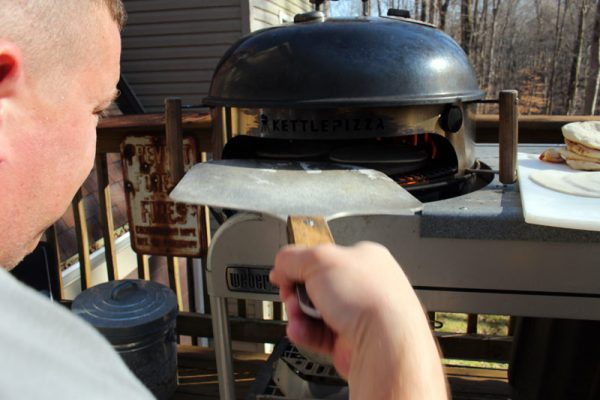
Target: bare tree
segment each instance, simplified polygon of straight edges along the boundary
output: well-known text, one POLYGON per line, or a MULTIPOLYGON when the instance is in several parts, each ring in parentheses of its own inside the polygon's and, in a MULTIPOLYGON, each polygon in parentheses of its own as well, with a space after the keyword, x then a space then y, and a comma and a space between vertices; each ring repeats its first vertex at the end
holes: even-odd
POLYGON ((436 13, 436 8, 437 2, 434 0, 428 0, 428 7, 429 5, 428 12, 428 17, 427 22, 433 25, 435 17, 436 13))
POLYGON ((527 69, 529 76, 525 83, 525 87, 520 90, 527 89, 527 96, 521 96, 521 103, 526 105, 525 114, 530 114, 534 108, 539 95, 538 90, 542 86, 542 95, 545 95, 544 85, 543 80, 544 74, 540 71, 543 71, 546 63, 545 61, 547 52, 544 46, 545 41, 543 39, 545 35, 545 31, 546 25, 544 19, 544 12, 545 8, 542 0, 533 0, 533 7, 535 15, 535 35, 532 36, 533 41, 538 44, 527 55, 526 59, 527 63, 527 69))
POLYGON ((446 17, 448 8, 450 1, 451 0, 436 0, 438 5, 437 7, 439 14, 439 27, 441 30, 445 30, 446 26, 446 17))
MULTIPOLYGON (((524 107, 520 111, 528 113, 595 113, 599 107, 600 79, 600 0, 370 0, 373 14, 384 15, 386 7, 410 10, 414 18, 436 24, 459 42, 467 53, 476 72, 479 84, 486 90, 488 96, 495 96, 498 88, 519 88, 524 107), (593 4, 595 13, 590 12, 593 4)), ((362 15, 361 0, 331 2, 331 9, 346 10, 343 14, 336 10, 332 15, 362 15)))
POLYGON ((420 15, 419 19, 424 22, 427 20, 427 14, 426 16, 427 8, 427 0, 421 0, 420 3, 420 15))
MULTIPOLYGON (((473 0, 472 5, 472 10, 471 14, 472 26, 473 33, 475 34, 478 32, 479 22, 478 13, 479 15, 479 6, 480 0, 473 0)), ((472 44, 474 43, 473 38, 472 36, 472 44)))
POLYGON ((517 36, 517 32, 514 13, 519 0, 509 0, 505 3, 504 12, 504 18, 500 26, 499 37, 499 45, 498 43, 500 57, 496 60, 495 59, 491 69, 494 71, 493 78, 490 82, 492 93, 496 93, 498 87, 503 88, 513 87, 516 83, 517 79, 518 65, 518 58, 514 56, 517 50, 515 43, 517 36))
POLYGON ((480 38, 484 32, 480 30, 479 17, 479 6, 480 0, 474 0, 471 18, 472 24, 472 33, 469 45, 470 49, 472 49, 471 53, 471 57, 473 65, 477 68, 477 65, 480 63, 481 55, 479 46, 480 42, 480 38))
POLYGON ((469 54, 471 49, 470 47, 472 32, 471 7, 471 0, 461 0, 461 45, 466 53, 469 54))
POLYGON ((362 15, 365 16, 370 16, 371 14, 371 0, 365 0, 367 1, 362 1, 362 15))
POLYGON ((584 108, 583 110, 584 114, 594 115, 597 106, 600 83, 600 67, 599 69, 600 61, 600 1, 596 1, 596 10, 594 20, 594 26, 591 44, 591 50, 589 71, 586 88, 586 94, 584 108))
POLYGON ((496 22, 501 0, 492 0, 492 18, 490 22, 490 26, 488 38, 487 53, 487 62, 484 75, 485 88, 489 88, 490 84, 494 81, 494 69, 490 67, 495 64, 495 46, 496 26, 496 22))
POLYGON ((567 100, 567 114, 571 115, 576 112, 576 106, 579 84, 581 65, 584 37, 583 33, 585 24, 585 17, 589 9, 590 5, 587 0, 582 0, 579 5, 579 14, 577 35, 575 41, 574 50, 572 55, 571 68, 569 80, 569 86, 567 100))
POLYGON ((478 28, 479 32, 477 36, 477 47, 476 51, 478 54, 475 60, 474 59, 474 64, 476 71, 480 84, 483 84, 484 80, 484 75, 486 59, 486 40, 488 32, 488 0, 483 0, 483 3, 481 13, 481 19, 479 16, 475 16, 475 18, 480 19, 482 23, 478 23, 478 28))
POLYGON ((559 51, 562 43, 566 12, 567 12, 567 0, 558 0, 555 30, 555 43, 552 60, 552 63, 549 82, 546 87, 547 91, 546 100, 546 108, 545 110, 546 114, 551 114, 553 107, 554 89, 559 51), (561 1, 563 3, 562 18, 561 15, 561 1))

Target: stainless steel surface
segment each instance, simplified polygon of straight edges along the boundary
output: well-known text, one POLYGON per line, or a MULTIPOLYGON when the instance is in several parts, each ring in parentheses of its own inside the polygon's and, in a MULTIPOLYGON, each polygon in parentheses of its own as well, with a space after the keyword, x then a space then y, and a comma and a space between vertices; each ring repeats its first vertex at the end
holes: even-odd
MULTIPOLYGON (((402 266, 426 308, 430 310, 557 318, 600 319, 600 271, 593 262, 600 257, 600 246, 594 243, 568 243, 516 240, 510 237, 498 240, 470 240, 446 238, 425 238, 420 233, 420 217, 381 217, 375 216, 343 219, 331 221, 330 225, 334 236, 339 243, 351 244, 359 240, 373 240, 387 246, 402 266)), ((492 224, 487 229, 495 229, 492 224)))
POLYGON ((354 107, 348 106, 336 108, 319 109, 266 108, 235 108, 232 117, 232 131, 252 136, 291 139, 347 139, 404 136, 430 132, 445 134, 439 123, 441 116, 446 108, 451 106, 444 104, 434 105, 408 105, 401 107, 354 107))
MULTIPOLYGON (((285 218, 289 215, 319 215, 323 216, 350 215, 357 213, 411 214, 421 209, 422 204, 384 174, 377 171, 333 164, 301 163, 269 163, 250 160, 224 160, 224 161, 199 164, 187 173, 171 193, 171 197, 177 201, 251 211, 258 210, 285 218)), ((208 288, 213 309, 215 347, 219 377, 220 395, 222 399, 234 399, 235 395, 228 323, 224 296, 213 295, 215 282, 209 273, 208 278, 208 288)), ((287 244, 287 235, 283 234, 276 240, 269 241, 277 247, 282 239, 287 244)), ((208 264, 212 264, 212 255, 209 249, 208 264)), ((256 252, 265 251, 264 242, 256 252)), ((263 238, 271 238, 267 235, 259 235, 263 238)), ((270 265, 273 260, 269 260, 266 265, 270 265)), ((241 265, 247 265, 242 260, 241 265)))
POLYGON ((476 106, 472 102, 452 105, 443 104, 380 108, 365 108, 343 107, 336 109, 300 109, 244 108, 218 107, 218 115, 225 114, 227 123, 215 124, 213 129, 215 138, 225 137, 229 140, 223 152, 223 158, 248 158, 255 147, 257 152, 256 157, 268 156, 273 159, 278 149, 281 153, 279 159, 284 159, 287 154, 297 159, 303 148, 308 155, 320 155, 319 151, 327 153, 331 148, 344 146, 344 141, 349 142, 353 140, 388 140, 399 137, 410 140, 416 135, 428 134, 437 143, 443 142, 437 149, 439 153, 452 153, 449 158, 455 157, 457 176, 462 176, 465 168, 472 168, 474 161, 474 134, 475 128, 472 118, 476 106), (446 113, 447 109, 460 110, 462 117, 459 125, 445 120, 454 113, 446 113), (311 142, 322 142, 324 148, 310 147, 311 142), (445 125, 452 125, 452 132, 443 130, 445 125), (280 143, 290 142, 289 150, 280 143), (263 140, 265 144, 258 144, 259 139, 263 140))
POLYGON ((170 194, 171 198, 177 201, 238 210, 260 212, 285 219, 290 215, 322 216, 328 218, 359 214, 410 215, 422 209, 422 204, 405 190, 384 174, 378 171, 339 164, 303 162, 270 162, 251 160, 223 160, 198 164, 189 171, 170 194))
MULTIPOLYGON (((424 237, 421 230, 421 216, 357 216, 331 220, 330 225, 336 242, 347 245, 362 240, 376 241, 387 246, 400 263, 427 309, 438 311, 466 312, 558 318, 600 319, 600 270, 595 262, 600 256, 600 246, 596 243, 574 243, 521 240, 508 237, 504 239, 472 240, 446 238, 424 237)), ((249 293, 230 289, 226 277, 227 266, 261 266, 267 274, 278 249, 286 244, 285 223, 277 219, 256 214, 240 214, 232 218, 215 235, 209 256, 210 295, 226 297, 278 301, 277 293, 249 293)))
MULTIPOLYGON (((385 216, 354 216, 331 219, 330 225, 335 240, 341 244, 351 244, 361 240, 374 240, 387 246, 400 263, 427 310, 482 313, 540 317, 600 320, 600 270, 596 262, 600 257, 600 235, 596 233, 532 226, 523 222, 517 185, 502 185, 496 180, 483 189, 457 198, 425 204, 422 213, 413 215, 385 216)), ((278 295, 272 288, 250 291, 242 286, 232 286, 227 278, 230 268, 252 267, 255 275, 267 278, 275 255, 280 248, 287 244, 286 225, 282 219, 260 214, 240 213, 229 219, 215 234, 208 256, 208 289, 211 297, 278 301, 278 295)), ((478 146, 478 152, 493 169, 498 167, 498 146, 478 146)), ((217 353, 222 360, 230 359, 230 353, 217 353)), ((537 152, 538 148, 525 146, 523 150, 537 152)), ((226 316, 218 322, 226 324, 226 316)), ((232 375, 220 379, 233 380, 232 375)))
MULTIPOLYGON (((220 398, 223 400, 235 400, 235 382, 231 349, 231 339, 227 313, 227 306, 225 298, 221 297, 210 296, 213 325, 214 345, 216 358, 218 377, 220 398)), ((202 288, 199 289, 198 293, 201 293, 202 288)))
POLYGON ((433 26, 402 18, 390 17, 373 18, 329 18, 322 22, 297 23, 261 30, 242 38, 230 48, 220 61, 214 73, 208 97, 203 102, 210 106, 297 108, 358 107, 373 106, 377 107, 468 102, 483 98, 483 92, 479 89, 474 72, 463 50, 451 37, 433 26))

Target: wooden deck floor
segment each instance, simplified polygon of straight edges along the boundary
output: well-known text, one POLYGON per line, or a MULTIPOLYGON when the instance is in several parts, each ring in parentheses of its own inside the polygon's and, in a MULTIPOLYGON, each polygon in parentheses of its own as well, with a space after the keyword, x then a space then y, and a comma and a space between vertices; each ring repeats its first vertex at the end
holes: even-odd
MULTIPOLYGON (((199 400, 218 399, 218 387, 215 358, 213 351, 190 346, 182 345, 178 347, 179 377, 179 386, 173 400, 199 400)), ((511 391, 507 379, 507 371, 499 370, 458 367, 447 367, 446 372, 449 378, 453 400, 506 400, 511 398, 511 391)), ((236 372, 236 394, 239 399, 244 399, 257 374, 268 358, 266 354, 246 353, 236 353, 234 357, 234 368, 236 372)))

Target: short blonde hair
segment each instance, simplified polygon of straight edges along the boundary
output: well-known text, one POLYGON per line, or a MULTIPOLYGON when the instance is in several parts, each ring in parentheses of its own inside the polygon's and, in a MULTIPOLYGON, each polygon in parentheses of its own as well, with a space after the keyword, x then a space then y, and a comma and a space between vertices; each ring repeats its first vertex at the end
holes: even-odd
POLYGON ((93 41, 98 39, 93 36, 99 19, 107 12, 121 30, 126 20, 126 15, 122 0, 0 0, 0 39, 5 39, 17 44, 23 53, 24 68, 39 76, 48 74, 55 71, 64 74, 81 59, 88 55, 93 41))
POLYGON ((113 19, 118 25, 120 30, 122 30, 125 24, 127 17, 125 9, 122 0, 99 0, 103 2, 109 11, 113 19))

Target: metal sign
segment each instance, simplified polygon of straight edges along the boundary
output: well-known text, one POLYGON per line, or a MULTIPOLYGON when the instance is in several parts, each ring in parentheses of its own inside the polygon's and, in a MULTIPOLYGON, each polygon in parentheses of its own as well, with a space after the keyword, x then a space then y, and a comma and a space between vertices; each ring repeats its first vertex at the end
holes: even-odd
MULTIPOLYGON (((167 196, 176 183, 172 181, 169 166, 169 155, 166 149, 164 137, 144 136, 132 136, 126 138, 121 145, 121 150, 126 197, 132 247, 137 253, 144 254, 186 257, 200 257, 206 253, 206 237, 203 207, 174 201, 167 196)), ((197 149, 195 141, 190 136, 183 139, 183 155, 184 167, 186 171, 197 162, 197 149)))

